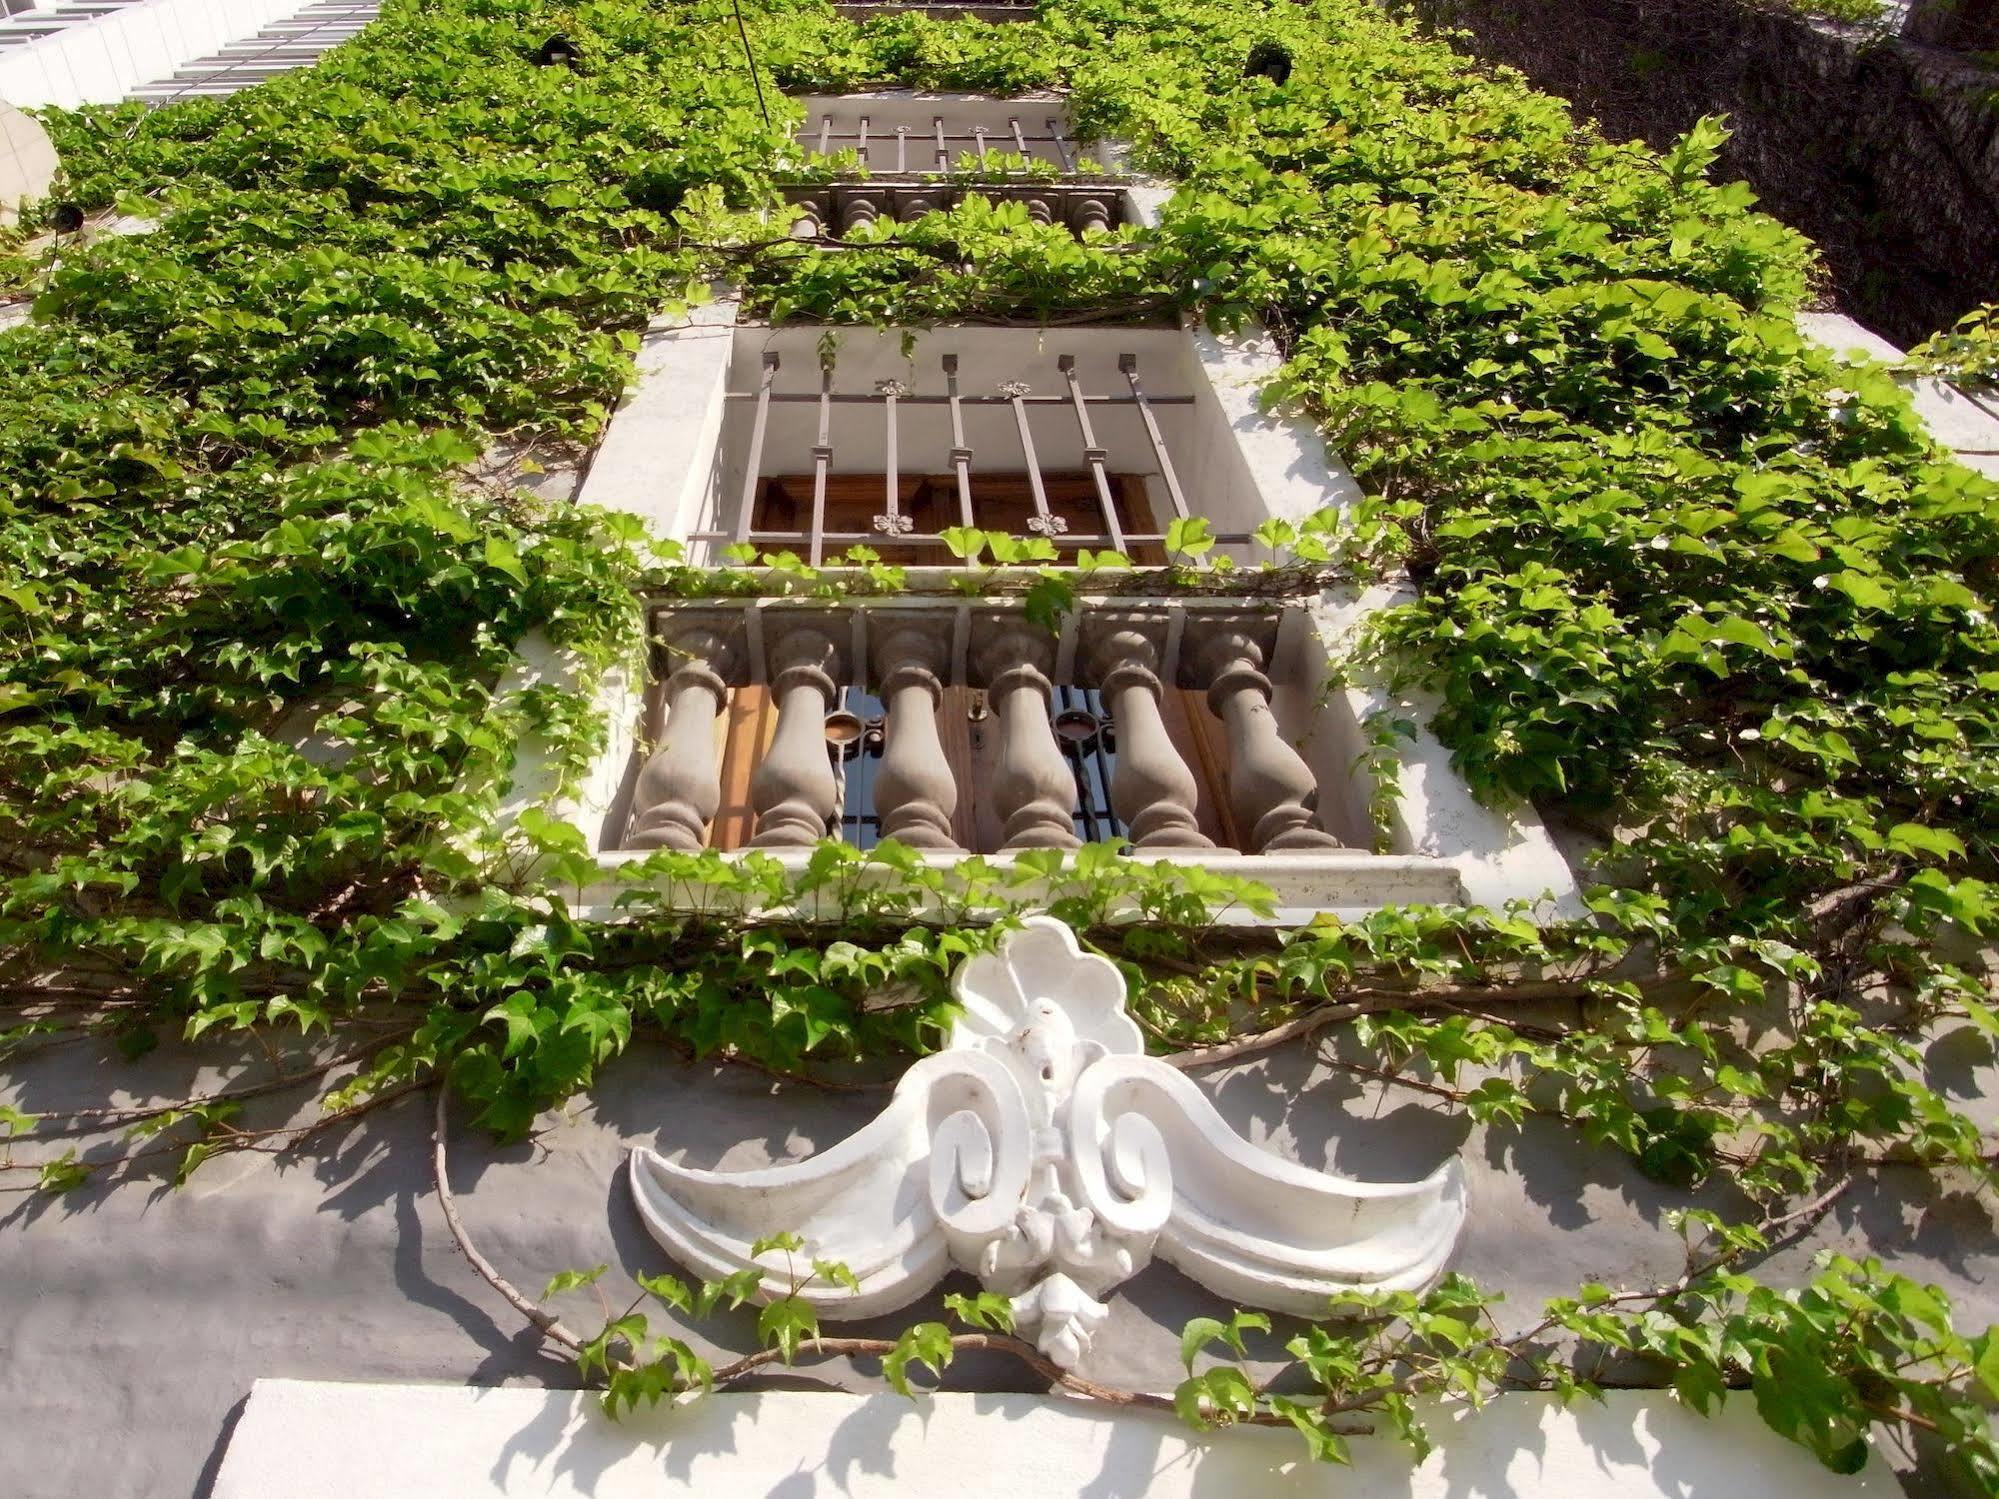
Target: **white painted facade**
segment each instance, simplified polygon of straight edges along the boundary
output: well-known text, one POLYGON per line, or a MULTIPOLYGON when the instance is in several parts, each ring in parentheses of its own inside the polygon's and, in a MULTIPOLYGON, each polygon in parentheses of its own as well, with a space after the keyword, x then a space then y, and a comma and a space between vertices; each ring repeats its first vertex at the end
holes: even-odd
POLYGON ((1544 1394, 1501 1395, 1479 1411, 1424 1409, 1436 1450, 1421 1464, 1385 1433, 1352 1437, 1352 1467, 1312 1465, 1289 1429, 1238 1428, 1200 1436, 1159 1411, 1101 1409, 1074 1400, 1021 1394, 870 1395, 806 1392, 723 1394, 608 1420, 593 1393, 354 1383, 259 1380, 223 1457, 212 1499, 404 1499, 417 1494, 466 1499, 559 1499, 899 1499, 943 1494, 966 1499, 1296 1499, 1342 1493, 1401 1499, 1863 1499, 1903 1492, 1878 1461, 1851 1478, 1833 1474, 1762 1426, 1745 1394, 1704 1420, 1663 1392, 1614 1390, 1566 1409, 1544 1394))
MULTIPOLYGON (((184 66, 303 8, 308 0, 143 0, 76 20, 29 42, 0 50, 0 99, 21 109, 117 102, 144 83, 169 76, 184 66)), ((32 20, 34 12, 13 18, 17 25, 32 20)))
POLYGON ((56 153, 44 129, 35 121, 0 98, 0 227, 14 222, 20 208, 47 195, 58 166, 56 153))

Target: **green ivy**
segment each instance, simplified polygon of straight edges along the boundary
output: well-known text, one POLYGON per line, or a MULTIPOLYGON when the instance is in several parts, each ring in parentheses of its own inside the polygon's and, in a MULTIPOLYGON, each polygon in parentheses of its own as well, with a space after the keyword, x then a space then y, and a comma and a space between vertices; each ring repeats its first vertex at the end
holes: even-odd
MULTIPOLYGON (((1746 1386, 1773 1427, 1844 1468, 1874 1423, 1939 1435, 1991 1489, 1992 1338, 1956 1334, 1939 1297, 1877 1264, 1831 1261, 1803 1287, 1756 1282, 1752 1263, 1856 1174, 1893 1164, 1991 1179, 1979 1130, 1921 1071, 1939 1034, 1989 1045, 1999 791, 1999 490, 1936 450, 1886 371, 1837 365, 1795 332, 1816 271, 1809 245, 1708 175, 1726 133, 1706 120, 1666 154, 1607 142, 1508 72, 1480 69, 1360 0, 1049 0, 1020 25, 844 18, 821 0, 745 0, 769 120, 720 1, 389 0, 378 23, 316 65, 229 99, 46 112, 74 202, 157 221, 151 232, 52 246, 39 219, 0 235, 0 295, 33 295, 34 321, 0 334, 0 958, 14 999, 62 988, 85 1003, 0 1024, 0 1058, 89 1031, 138 1056, 163 1032, 353 1037, 319 1129, 442 1077, 503 1135, 592 1083, 640 1033, 787 1074, 893 1065, 946 1033, 949 972, 1031 899, 1056 911, 1122 966, 1158 1048, 1221 1057, 1313 1033, 1337 1040, 1334 1061, 1504 1131, 1553 1118, 1683 1194, 1701 1245, 1687 1279, 1636 1299, 1586 1289, 1531 1330, 1639 1359, 1696 1406, 1746 1386), (577 691, 496 692, 522 641, 540 636, 595 673, 641 649, 640 595, 888 593, 906 580, 867 551, 833 574, 780 554, 701 572, 619 519, 474 476, 496 454, 522 479, 593 441, 627 381, 643 327, 699 303, 723 280, 769 317, 842 326, 1188 318, 1271 329, 1286 357, 1269 402, 1317 421, 1368 492, 1349 514, 1265 527, 1254 586, 1278 598, 1391 574, 1415 591, 1370 637, 1392 684, 1436 695, 1435 727, 1483 795, 1527 799, 1600 854, 1590 917, 1551 927, 1524 913, 1402 907, 1291 930, 1221 921, 1230 907, 1269 916, 1267 890, 1102 849, 935 870, 904 849, 818 849, 801 875, 760 857, 654 855, 606 886, 577 831, 532 808, 509 832, 494 816, 526 734, 576 768, 604 733, 577 691), (1065 88, 1075 120, 1177 184, 1156 225, 1072 239, 977 191, 1016 162, 954 172, 959 207, 831 247, 790 240, 779 205, 799 92, 889 83, 1003 93, 1065 88), (577 69, 532 65, 551 30, 577 43, 577 69), (1243 71, 1271 46, 1293 59, 1284 85, 1243 71), (1521 1020, 1523 998, 1566 1006, 1562 1023, 1521 1020)), ((1341 1414, 1371 1411, 1419 1442, 1414 1393, 1588 1385, 1492 1322, 1493 1293, 1451 1281, 1430 1297, 1368 1302, 1300 1337, 1281 1391, 1242 1371, 1252 1318, 1194 1328, 1183 1416, 1296 1426, 1319 1457, 1342 1456, 1341 1414), (1235 1358, 1195 1373, 1191 1357, 1217 1339, 1235 1358)), ((1225 591, 1245 585, 1198 519, 1174 526, 1166 569, 969 531, 948 538, 968 591, 1012 591, 1044 623, 1095 590, 1225 591)), ((4 1112, 9 1169, 56 1193, 156 1155, 185 1177, 216 1152, 299 1137, 244 1128, 230 1091, 133 1111, 113 1151, 56 1145, 73 1119, 4 1112)), ((616 1318, 585 1367, 626 1405, 705 1382, 685 1344, 616 1318)), ((1007 1328, 970 1303, 880 1351, 893 1384, 1007 1328)), ((760 1328, 784 1362, 822 1346, 795 1299, 760 1328)), ((1936 369, 1975 381, 1989 319, 1926 350, 1936 369)), ((659 1300, 686 1315, 742 1295, 660 1282, 659 1300)), ((1370 758, 1394 754, 1395 714, 1372 726, 1370 758)))

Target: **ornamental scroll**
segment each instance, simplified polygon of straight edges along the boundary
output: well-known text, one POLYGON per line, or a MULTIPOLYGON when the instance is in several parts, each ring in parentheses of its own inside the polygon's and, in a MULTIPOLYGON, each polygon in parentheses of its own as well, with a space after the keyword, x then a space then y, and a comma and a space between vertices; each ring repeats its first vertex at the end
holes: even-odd
POLYGON ((1414 1184, 1352 1182, 1289 1162, 1241 1139, 1186 1074, 1145 1054, 1117 967, 1081 950, 1066 924, 1032 915, 993 952, 967 960, 953 980, 962 1011, 946 1049, 911 1066, 881 1116, 839 1144, 802 1162, 743 1172, 695 1171, 641 1148, 631 1154, 631 1186, 652 1236, 681 1263, 711 1279, 757 1266, 770 1297, 790 1290, 782 1255, 750 1256, 756 1239, 789 1231, 803 1238, 815 1256, 846 1263, 859 1290, 813 1285, 801 1294, 827 1319, 865 1318, 905 1307, 958 1267, 1012 1300, 1016 1328, 1063 1368, 1076 1366, 1109 1311, 1102 1298, 1158 1257, 1229 1300, 1307 1316, 1323 1313, 1328 1295, 1352 1289, 1423 1290, 1440 1275, 1466 1216, 1462 1173, 1454 1160, 1414 1184))

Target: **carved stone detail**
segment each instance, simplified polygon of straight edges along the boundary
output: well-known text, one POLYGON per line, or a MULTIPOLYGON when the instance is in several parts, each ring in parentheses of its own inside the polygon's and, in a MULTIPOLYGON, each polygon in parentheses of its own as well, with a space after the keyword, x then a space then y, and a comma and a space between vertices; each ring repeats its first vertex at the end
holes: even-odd
POLYGON ((633 1151, 629 1177, 652 1237, 686 1266, 709 1279, 757 1267, 765 1296, 785 1296, 793 1283, 783 1254, 751 1255, 759 1237, 795 1231, 813 1256, 840 1261, 853 1270, 858 1289, 814 1285, 800 1293, 827 1318, 865 1318, 909 1305, 956 1265, 1011 1299, 1017 1328, 1063 1368, 1076 1366, 1108 1311, 1102 1298, 1157 1256, 1224 1297, 1302 1315, 1320 1314, 1329 1295, 1349 1289, 1422 1290, 1441 1274, 1466 1215, 1462 1177, 1454 1160, 1414 1184, 1352 1183, 1270 1155, 1236 1136, 1187 1074, 1146 1055, 1116 966, 1080 950, 1072 931, 1049 916, 1030 917, 994 951, 966 962, 953 980, 962 1011, 946 1050, 911 1067, 882 1115, 853 1136, 806 1161, 736 1174, 691 1169, 643 1149, 633 1151))
POLYGON ((1004 849, 1079 847, 1081 840, 1074 829, 1075 778, 1055 739, 1050 718, 1054 641, 1021 619, 993 621, 996 634, 975 649, 974 661, 999 728, 999 763, 992 787, 993 802, 1004 821, 1004 849))
POLYGON ((770 746, 750 778, 751 802, 758 816, 751 847, 809 847, 826 836, 839 789, 826 750, 824 719, 838 692, 837 680, 841 669, 840 652, 824 621, 802 621, 779 627, 770 648, 771 686, 778 705, 778 721, 770 746))
POLYGON ((1141 850, 1213 848, 1213 841, 1200 831, 1195 814, 1198 784, 1171 741, 1160 708, 1159 647, 1154 637, 1154 621, 1112 616, 1101 623, 1090 652, 1090 670, 1117 727, 1118 755, 1111 786, 1112 808, 1128 828, 1134 848, 1141 850))
POLYGON ((888 624, 875 648, 880 696, 887 710, 887 735, 882 761, 873 785, 881 835, 921 849, 958 850, 951 824, 959 792, 938 731, 937 715, 945 684, 949 622, 916 617, 888 624))

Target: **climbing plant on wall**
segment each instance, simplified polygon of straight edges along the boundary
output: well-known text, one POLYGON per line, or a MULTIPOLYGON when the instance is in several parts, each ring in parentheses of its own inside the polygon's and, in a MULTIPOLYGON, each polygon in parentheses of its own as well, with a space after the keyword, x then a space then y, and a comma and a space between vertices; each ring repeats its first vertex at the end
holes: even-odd
MULTIPOLYGON (((1999 807, 1996 489, 1934 449, 1886 373, 1835 366, 1792 326, 1813 274, 1809 246, 1706 175, 1723 134, 1708 121, 1664 156, 1602 140, 1508 73, 1482 70, 1357 1, 1052 0, 1021 25, 844 19, 818 0, 748 0, 744 14, 772 113, 765 121, 726 5, 392 0, 375 26, 313 68, 228 100, 50 113, 73 200, 157 219, 153 232, 0 259, 0 286, 34 293, 34 322, 0 334, 0 924, 9 1054, 77 1036, 138 1055, 166 1036, 297 1035, 331 1090, 311 1124, 250 1131, 236 1112, 264 1083, 122 1112, 129 1138, 77 1152, 74 1118, 5 1111, 13 1185, 61 1193, 159 1156, 183 1179, 218 1151, 285 1148, 405 1090, 442 1082, 490 1129, 512 1136, 612 1065, 643 1026, 695 1052, 798 1074, 834 1057, 895 1062, 942 1036, 950 969, 1024 902, 1026 884, 1124 966, 1156 1046, 1194 1065, 1339 1034, 1373 1074, 1499 1131, 1553 1118, 1685 1193, 1686 1274, 1641 1291, 1597 1287, 1503 1323, 1489 1287, 1374 1300, 1298 1335, 1278 1383, 1241 1362, 1254 1319, 1189 1328, 1186 1418, 1285 1422, 1337 1459, 1344 1421, 1373 1412, 1423 1442, 1411 1399, 1524 1385, 1578 1392, 1612 1352, 1701 1408, 1745 1385, 1774 1428, 1849 1469, 1876 1425, 1934 1436, 1977 1484, 1999 1486, 1984 1410, 1999 1393, 1999 1341, 1954 1330, 1941 1296, 1872 1261, 1829 1260, 1801 1284, 1755 1278, 1766 1252, 1808 1230, 1867 1172, 1941 1170, 1990 1186, 1987 1143, 1921 1065, 1940 1035, 1994 1035, 1987 965, 1999 807), (599 433, 648 319, 701 300, 719 277, 768 315, 845 325, 1181 314, 1272 329, 1288 358, 1270 400, 1314 417, 1369 491, 1350 523, 1270 536, 1296 589, 1393 569, 1416 586, 1369 642, 1398 680, 1439 694, 1437 729, 1483 794, 1527 798, 1601 851, 1588 920, 1547 925, 1528 913, 1405 908, 1297 929, 1217 927, 1212 910, 1268 896, 1197 870, 1150 870, 1105 849, 937 872, 896 850, 821 849, 802 876, 764 860, 662 854, 631 868, 622 920, 582 920, 569 897, 595 873, 577 834, 541 814, 495 823, 517 742, 533 733, 577 765, 603 731, 574 693, 493 694, 517 643, 536 630, 599 670, 638 646, 640 586, 685 593, 846 587, 788 563, 696 574, 616 518, 468 477, 483 455, 559 455, 599 433), (983 200, 835 248, 795 243, 770 218, 797 108, 777 92, 882 83, 1001 92, 1063 87, 1079 128, 1131 141, 1137 165, 1180 183, 1158 226, 1076 241, 983 200), (1290 58, 1287 81, 1243 74, 1254 49, 1290 58), (575 68, 535 65, 553 31, 573 39, 575 68), (812 896, 833 916, 743 917, 812 896)), ((631 1311, 570 1345, 615 1402, 678 1393, 717 1375, 631 1311)), ((1007 1336, 992 1305, 877 1347, 814 1342, 795 1310, 766 1320, 774 1357, 871 1352, 893 1381, 1007 1336)), ((1212 550, 1190 533, 1153 589, 1214 587, 1212 550)), ((741 1297, 660 1279, 650 1291, 678 1316, 741 1297)))

